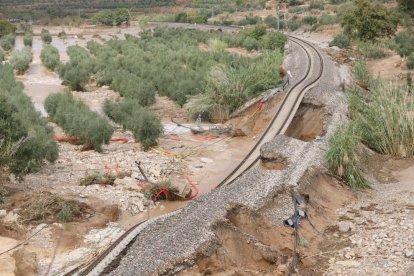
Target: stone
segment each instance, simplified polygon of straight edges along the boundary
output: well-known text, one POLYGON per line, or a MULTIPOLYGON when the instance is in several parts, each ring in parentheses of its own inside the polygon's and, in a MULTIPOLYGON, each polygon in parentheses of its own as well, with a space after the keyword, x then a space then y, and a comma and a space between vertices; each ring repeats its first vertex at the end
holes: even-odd
POLYGON ((406 249, 405 248, 404 253, 405 257, 409 258, 413 256, 414 252, 412 250, 406 249))
POLYGON ((6 223, 16 223, 18 219, 18 214, 13 212, 14 211, 11 211, 4 217, 3 222, 6 223))
POLYGON ((0 217, 5 217, 7 214, 7 210, 2 209, 1 211, 0 209, 0 217))
POLYGON ((340 221, 342 222, 338 222, 338 225, 337 223, 340 232, 344 232, 342 233, 348 232, 352 230, 353 230, 354 226, 352 222, 346 221, 340 221))
POLYGON ((205 157, 201 157, 200 160, 202 162, 207 164, 215 162, 213 160, 205 157))
POLYGON ((347 267, 359 267, 361 265, 360 262, 353 260, 347 260, 345 261, 337 261, 336 264, 341 265, 347 267))

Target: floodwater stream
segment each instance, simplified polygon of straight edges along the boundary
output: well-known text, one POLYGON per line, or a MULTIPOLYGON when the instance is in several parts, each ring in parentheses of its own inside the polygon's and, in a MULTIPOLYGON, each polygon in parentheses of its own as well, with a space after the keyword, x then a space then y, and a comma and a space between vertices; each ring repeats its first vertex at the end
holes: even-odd
MULTIPOLYGON (((55 93, 59 93, 64 91, 66 87, 61 84, 62 82, 57 73, 49 70, 42 65, 40 58, 41 51, 43 47, 43 43, 40 36, 33 36, 33 42, 32 46, 33 56, 33 60, 25 74, 17 77, 24 85, 24 91, 32 100, 37 111, 38 111, 44 116, 48 116, 44 108, 43 104, 48 95, 55 93)), ((103 35, 99 38, 90 34, 79 38, 75 35, 64 39, 54 36, 53 37, 51 45, 57 48, 60 54, 60 58, 62 62, 67 62, 69 58, 66 52, 69 46, 78 45, 84 48, 89 40, 101 41, 100 38, 105 40, 110 39, 115 36, 121 38, 121 35, 111 35, 107 34, 103 35)), ((17 36, 16 41, 15 48, 20 50, 24 47, 23 36, 17 36)))

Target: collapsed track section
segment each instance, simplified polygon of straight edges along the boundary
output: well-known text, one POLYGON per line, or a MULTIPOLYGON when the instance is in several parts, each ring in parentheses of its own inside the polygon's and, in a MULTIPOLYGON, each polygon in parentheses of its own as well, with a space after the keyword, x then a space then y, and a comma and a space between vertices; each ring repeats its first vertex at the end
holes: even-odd
MULTIPOLYGON (((322 55, 313 45, 297 37, 289 36, 289 41, 297 45, 303 50, 307 57, 306 66, 306 72, 302 78, 289 88, 283 101, 279 109, 262 135, 255 145, 246 156, 233 170, 217 187, 228 185, 234 182, 251 168, 257 165, 260 160, 260 147, 265 143, 272 140, 277 135, 282 134, 286 131, 296 112, 306 92, 318 83, 323 74, 324 68, 322 55)), ((172 216, 182 211, 178 210, 168 214, 139 223, 132 227, 119 238, 92 263, 85 268, 81 266, 69 272, 65 275, 100 275, 105 273, 114 260, 121 258, 126 254, 126 249, 140 233, 144 229, 153 222, 172 216)))

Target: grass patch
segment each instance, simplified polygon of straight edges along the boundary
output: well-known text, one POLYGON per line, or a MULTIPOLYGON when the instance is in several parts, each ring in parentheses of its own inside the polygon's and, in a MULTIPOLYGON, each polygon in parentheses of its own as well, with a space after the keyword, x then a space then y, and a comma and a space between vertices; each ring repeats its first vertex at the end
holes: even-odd
POLYGON ((365 42, 360 42, 358 46, 360 51, 364 57, 374 59, 381 59, 387 57, 387 53, 383 46, 381 44, 374 42, 369 41, 365 42))
POLYGON ((46 191, 40 192, 28 193, 20 200, 21 204, 18 213, 20 221, 25 224, 34 224, 60 222, 70 222, 80 220, 84 218, 85 214, 89 214, 94 213, 92 209, 84 203, 73 200, 68 200, 46 191))
POLYGON ((351 124, 348 126, 340 126, 329 140, 329 149, 326 154, 326 160, 329 168, 336 174, 345 180, 351 188, 365 188, 369 187, 369 184, 362 174, 359 164, 359 159, 358 146, 360 139, 355 124, 351 124))
POLYGON ((85 177, 80 180, 80 185, 83 186, 87 186, 96 184, 109 185, 113 185, 116 179, 115 175, 111 173, 104 173, 97 171, 90 174, 87 174, 85 177))

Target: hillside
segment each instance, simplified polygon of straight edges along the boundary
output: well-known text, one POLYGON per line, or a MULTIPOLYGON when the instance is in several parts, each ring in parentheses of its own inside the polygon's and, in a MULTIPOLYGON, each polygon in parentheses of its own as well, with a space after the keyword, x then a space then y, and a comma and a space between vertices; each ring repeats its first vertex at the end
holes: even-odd
POLYGON ((5 7, 12 8, 38 10, 43 9, 46 7, 58 7, 62 9, 96 9, 115 8, 124 7, 143 8, 147 8, 163 6, 171 6, 176 4, 177 0, 123 0, 119 1, 107 0, 93 0, 89 1, 81 0, 72 0, 68 1, 64 0, 5 0, 0 2, 0 7, 5 7))

